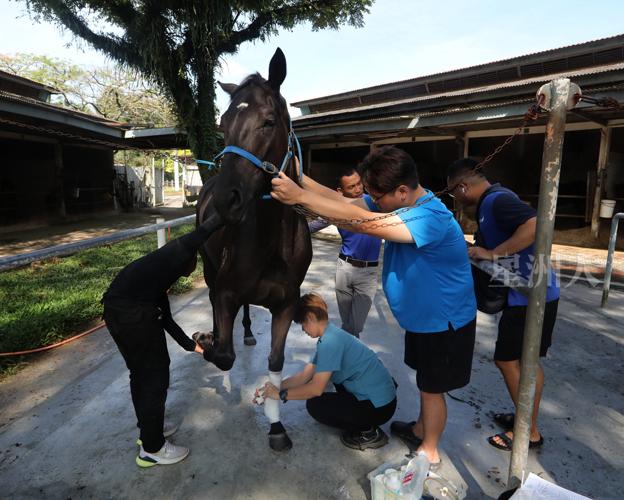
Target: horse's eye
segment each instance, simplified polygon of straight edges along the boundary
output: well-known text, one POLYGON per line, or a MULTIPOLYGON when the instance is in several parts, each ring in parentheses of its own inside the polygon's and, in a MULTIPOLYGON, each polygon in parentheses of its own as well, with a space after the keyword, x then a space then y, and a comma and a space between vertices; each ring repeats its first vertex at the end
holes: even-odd
POLYGON ((275 125, 275 121, 273 119, 267 118, 269 119, 266 119, 263 125, 263 127, 272 127, 275 125))

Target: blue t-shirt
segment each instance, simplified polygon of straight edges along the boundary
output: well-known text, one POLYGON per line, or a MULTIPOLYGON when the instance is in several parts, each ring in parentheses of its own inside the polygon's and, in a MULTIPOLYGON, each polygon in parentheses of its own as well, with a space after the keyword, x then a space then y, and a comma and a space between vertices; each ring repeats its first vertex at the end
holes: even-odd
POLYGON ((352 232, 344 229, 338 228, 338 230, 342 238, 342 242, 341 253, 345 255, 359 260, 370 261, 378 261, 381 245, 381 239, 365 234, 352 232))
MULTIPOLYGON (((477 205, 478 223, 478 229, 477 244, 489 250, 494 249, 512 236, 519 226, 537 215, 535 210, 521 199, 512 191, 500 186, 500 184, 494 184, 483 193, 477 205)), ((528 280, 531 276, 534 259, 534 244, 507 258, 499 259, 499 263, 514 273, 519 274, 528 280)), ((560 295, 559 288, 554 271, 551 269, 549 273, 546 298, 547 302, 558 299, 560 295)), ((510 287, 508 294, 508 306, 528 306, 528 297, 510 287)))
MULTIPOLYGON (((427 197, 431 200, 399 214, 412 236, 414 243, 400 243, 385 241, 382 282, 389 306, 401 327, 410 332, 433 333, 448 331, 449 325, 458 330, 476 317, 476 304, 471 270, 464 236, 456 220, 443 203, 429 191, 416 202, 421 202, 427 197)), ((370 197, 365 195, 365 201, 372 211, 380 211, 370 197)))
POLYGON ((317 343, 317 349, 311 361, 316 367, 316 372, 332 372, 331 381, 336 384, 341 384, 360 401, 370 400, 377 409, 391 402, 396 396, 396 388, 390 374, 374 352, 355 337, 332 324, 328 323, 326 330, 317 343))

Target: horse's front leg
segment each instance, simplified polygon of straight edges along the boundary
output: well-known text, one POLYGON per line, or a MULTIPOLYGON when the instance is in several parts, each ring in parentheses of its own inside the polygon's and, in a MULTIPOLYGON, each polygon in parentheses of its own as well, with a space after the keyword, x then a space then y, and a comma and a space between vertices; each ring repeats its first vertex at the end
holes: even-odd
MULTIPOLYGON (((269 381, 279 389, 281 384, 285 345, 288 331, 294 315, 295 307, 295 302, 293 301, 285 307, 276 310, 271 309, 272 316, 271 335, 271 351, 269 357, 269 381)), ((285 429, 280 420, 280 412, 279 407, 281 401, 270 399, 266 399, 264 405, 265 414, 270 421, 269 443, 270 447, 277 451, 284 451, 289 450, 292 446, 292 442, 288 436, 285 429)))
POLYGON ((214 329, 218 332, 218 336, 212 344, 200 344, 204 351, 204 358, 213 363, 222 370, 227 371, 231 369, 235 360, 235 356, 232 339, 232 333, 234 320, 240 307, 240 303, 236 294, 227 290, 215 292, 215 299, 213 303, 213 310, 215 322, 214 329))

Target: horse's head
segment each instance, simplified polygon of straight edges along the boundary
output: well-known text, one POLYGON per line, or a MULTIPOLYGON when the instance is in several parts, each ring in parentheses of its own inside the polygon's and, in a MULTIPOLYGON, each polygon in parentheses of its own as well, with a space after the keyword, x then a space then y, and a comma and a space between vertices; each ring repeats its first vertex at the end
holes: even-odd
MULTIPOLYGON (((220 83, 221 87, 230 94, 230 105, 222 117, 220 127, 224 134, 225 146, 235 146, 250 153, 260 160, 272 163, 279 168, 287 152, 290 121, 286 103, 280 92, 280 87, 286 76, 286 62, 283 52, 278 48, 270 61, 268 81, 257 74, 247 77, 240 85, 220 83)), ((249 206, 264 194, 269 194, 271 176, 240 155, 227 152, 221 159, 221 166, 214 190, 214 202, 217 211, 228 224, 238 223, 245 215, 249 206)))

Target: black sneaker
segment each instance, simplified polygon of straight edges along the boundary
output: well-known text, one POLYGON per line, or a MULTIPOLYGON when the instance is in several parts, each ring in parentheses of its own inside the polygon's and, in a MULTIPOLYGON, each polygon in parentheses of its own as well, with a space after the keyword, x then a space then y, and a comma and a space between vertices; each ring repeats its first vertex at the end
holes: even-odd
POLYGON ((347 431, 341 434, 341 442, 346 446, 350 448, 362 451, 369 448, 372 449, 380 448, 388 443, 388 436, 378 427, 374 427, 372 430, 359 432, 360 431, 347 431))
POLYGON ((419 448, 422 443, 422 439, 414 435, 412 429, 416 421, 408 422, 399 421, 395 421, 391 423, 391 433, 401 439, 411 449, 415 450, 419 448))

